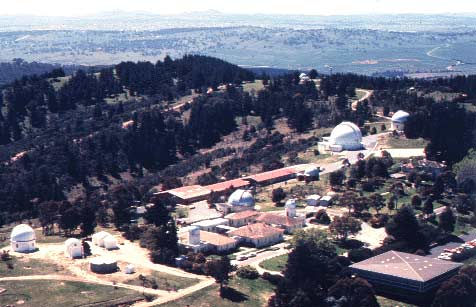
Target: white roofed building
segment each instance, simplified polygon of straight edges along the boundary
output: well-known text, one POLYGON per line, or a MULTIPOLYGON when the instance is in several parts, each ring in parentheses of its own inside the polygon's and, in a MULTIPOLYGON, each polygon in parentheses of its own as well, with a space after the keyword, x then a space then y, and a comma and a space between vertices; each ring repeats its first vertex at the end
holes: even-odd
POLYGON ((319 150, 326 151, 338 152, 350 150, 358 150, 363 149, 362 140, 362 135, 360 130, 358 126, 351 122, 343 122, 335 127, 331 133, 330 137, 324 137, 324 140, 318 144, 319 150))
POLYGON ((20 224, 13 228, 11 235, 11 247, 14 252, 21 252, 25 253, 35 251, 36 249, 36 235, 34 230, 28 225, 24 224, 20 224))
POLYGON ((252 192, 248 190, 236 189, 229 197, 227 203, 216 204, 218 210, 223 212, 226 214, 232 212, 239 212, 251 210, 254 210, 255 205, 255 201, 252 192))
POLYGON ((69 238, 69 239, 65 241, 65 255, 70 258, 72 259, 77 258, 81 258, 84 256, 84 252, 82 244, 78 239, 74 238, 69 238))
POLYGON ((393 130, 399 132, 403 132, 404 130, 405 124, 408 119, 410 115, 410 114, 404 111, 400 110, 393 114, 393 115, 391 119, 391 130, 393 130))

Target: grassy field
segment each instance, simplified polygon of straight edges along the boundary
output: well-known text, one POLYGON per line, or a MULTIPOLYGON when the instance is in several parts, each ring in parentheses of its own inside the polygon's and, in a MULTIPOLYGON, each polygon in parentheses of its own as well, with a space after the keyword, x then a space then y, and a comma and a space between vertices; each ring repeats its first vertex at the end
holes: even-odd
POLYGON ((378 296, 377 295, 377 300, 380 306, 383 307, 415 307, 417 306, 413 305, 407 303, 403 303, 399 301, 392 300, 384 297, 378 296))
POLYGON ((95 285, 76 282, 46 281, 12 281, 8 282, 2 282, 2 287, 7 290, 4 294, 0 295, 0 306, 11 305, 26 307, 38 306, 45 307, 54 307, 61 306, 65 307, 72 306, 84 306, 95 303, 104 303, 96 306, 111 306, 112 303, 127 302, 135 301, 141 298, 140 293, 130 290, 105 286, 95 285))
POLYGON ((269 297, 271 296, 274 286, 267 281, 260 278, 255 280, 242 279, 238 277, 234 277, 230 282, 229 286, 233 289, 228 298, 222 298, 219 296, 218 285, 211 286, 196 292, 191 295, 176 301, 161 305, 161 307, 184 307, 188 305, 195 307, 261 307, 265 305, 269 297))
MULTIPOLYGON (((197 283, 200 280, 189 278, 181 277, 161 272, 153 271, 151 274, 145 275, 148 280, 153 279, 157 282, 158 288, 162 290, 175 289, 181 289, 189 287, 197 283)), ((127 281, 126 284, 135 285, 141 286, 142 284, 138 277, 127 281)))
POLYGON ((421 138, 415 139, 408 139, 404 137, 398 137, 400 138, 393 137, 389 137, 387 140, 387 144, 392 148, 425 148, 428 143, 429 142, 421 138))
POLYGON ((244 91, 249 93, 253 91, 253 89, 256 93, 261 90, 265 88, 264 87, 262 80, 255 80, 255 82, 247 83, 243 84, 243 89, 244 91))
POLYGON ((285 267, 288 260, 288 256, 286 253, 285 255, 281 255, 267 260, 265 260, 259 264, 260 266, 261 267, 267 270, 281 272, 285 267))
POLYGON ((11 263, 13 264, 13 268, 11 269, 7 267, 7 262, 0 261, 0 276, 5 277, 31 275, 56 274, 62 271, 64 269, 59 266, 53 263, 36 259, 20 258, 12 257, 11 263))

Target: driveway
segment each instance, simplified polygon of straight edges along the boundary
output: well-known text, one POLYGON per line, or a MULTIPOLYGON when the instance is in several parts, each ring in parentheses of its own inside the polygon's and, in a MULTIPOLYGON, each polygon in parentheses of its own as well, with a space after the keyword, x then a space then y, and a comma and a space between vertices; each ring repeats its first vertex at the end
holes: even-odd
POLYGON ((461 242, 450 242, 444 245, 440 246, 438 246, 430 250, 430 254, 428 256, 436 258, 438 256, 445 250, 443 249, 451 249, 455 248, 459 246, 463 243, 467 241, 472 241, 470 240, 476 239, 476 231, 474 231, 466 235, 462 235, 458 237, 461 239, 461 242))

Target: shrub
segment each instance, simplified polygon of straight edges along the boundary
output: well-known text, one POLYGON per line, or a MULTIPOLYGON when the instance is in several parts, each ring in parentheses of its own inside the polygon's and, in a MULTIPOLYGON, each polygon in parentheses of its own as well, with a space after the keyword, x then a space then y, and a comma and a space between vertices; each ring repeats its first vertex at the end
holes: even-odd
POLYGON ((281 276, 276 274, 271 274, 267 272, 264 272, 261 277, 265 280, 269 281, 271 284, 276 285, 277 285, 284 281, 284 277, 281 276))
POLYGON ((368 248, 363 247, 361 248, 353 249, 348 252, 348 258, 353 262, 359 262, 367 259, 373 256, 372 250, 371 250, 368 248))
POLYGON ((375 183, 369 182, 364 182, 362 185, 362 190, 366 192, 373 192, 375 191, 374 184, 375 183))
POLYGON ((385 226, 388 221, 389 218, 388 215, 383 214, 379 214, 370 219, 369 224, 374 228, 380 228, 385 226))
POLYGON ((236 273, 240 278, 252 279, 256 279, 260 276, 258 272, 254 267, 250 266, 243 266, 238 269, 236 273))
POLYGON ((330 224, 331 220, 325 209, 321 209, 316 213, 315 218, 316 222, 320 224, 326 225, 330 224))

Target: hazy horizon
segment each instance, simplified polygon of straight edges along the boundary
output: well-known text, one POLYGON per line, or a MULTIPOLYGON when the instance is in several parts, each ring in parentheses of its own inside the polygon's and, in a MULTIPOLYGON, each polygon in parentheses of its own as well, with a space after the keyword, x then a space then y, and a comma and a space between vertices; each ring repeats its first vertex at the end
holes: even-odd
POLYGON ((425 0, 416 1, 412 0, 363 0, 359 1, 351 0, 335 0, 331 2, 318 0, 311 3, 303 0, 296 0, 292 2, 280 0, 273 1, 272 7, 265 1, 259 2, 248 0, 243 0, 238 3, 225 3, 215 0, 204 0, 199 2, 191 0, 183 0, 163 5, 163 1, 141 0, 132 1, 124 0, 106 0, 100 1, 84 0, 79 3, 75 2, 56 0, 46 0, 39 2, 35 0, 21 0, 3 4, 0 16, 29 15, 51 17, 77 17, 115 12, 146 13, 164 15, 172 15, 196 12, 216 11, 225 14, 234 14, 255 15, 259 14, 270 15, 280 14, 287 15, 330 16, 361 15, 387 15, 410 14, 426 14, 430 15, 439 14, 445 15, 458 14, 476 14, 476 2, 461 0, 445 1, 439 0, 435 1, 425 0))

